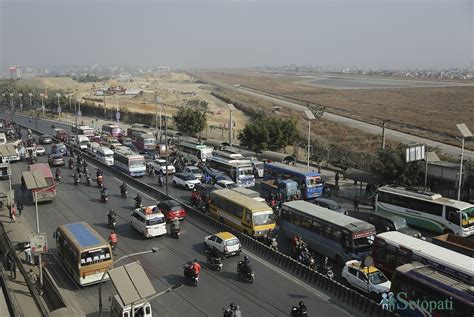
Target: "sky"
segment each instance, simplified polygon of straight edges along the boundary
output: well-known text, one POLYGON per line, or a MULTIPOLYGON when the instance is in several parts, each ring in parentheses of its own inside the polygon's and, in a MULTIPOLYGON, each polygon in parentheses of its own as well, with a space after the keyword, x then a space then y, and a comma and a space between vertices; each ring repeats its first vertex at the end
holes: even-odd
POLYGON ((182 68, 225 68, 290 65, 342 66, 347 65, 370 68, 451 67, 470 67, 474 60, 474 0, 290 0, 128 0, 0 0, 0 66, 3 71, 8 65, 23 65, 27 66, 113 64, 136 65, 164 65, 182 68))

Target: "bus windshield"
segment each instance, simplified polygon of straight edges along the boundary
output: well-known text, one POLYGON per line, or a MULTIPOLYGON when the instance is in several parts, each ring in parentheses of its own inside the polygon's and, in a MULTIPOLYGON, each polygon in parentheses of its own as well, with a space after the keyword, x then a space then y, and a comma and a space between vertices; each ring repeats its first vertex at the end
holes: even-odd
POLYGON ((110 159, 114 158, 113 157, 113 154, 105 154, 104 157, 110 159))
POLYGON ((388 279, 379 271, 369 274, 369 280, 372 284, 376 285, 384 283, 388 281, 388 279))
POLYGON ((470 207, 461 211, 462 221, 462 226, 465 228, 469 227, 474 225, 474 207, 470 207))
POLYGON ((105 247, 104 248, 91 250, 87 251, 81 253, 81 266, 89 265, 92 264, 96 263, 100 261, 106 260, 111 258, 110 251, 109 253, 109 248, 105 247))
POLYGON ((201 150, 201 159, 205 159, 210 158, 212 157, 213 151, 212 149, 206 149, 204 150, 205 149, 201 150))
POLYGON ((307 177, 306 181, 306 185, 308 188, 311 187, 315 187, 322 183, 320 177, 316 176, 314 177, 307 177))
POLYGON ((134 167, 143 166, 144 165, 144 161, 140 159, 136 160, 131 160, 129 161, 129 165, 130 167, 134 167))
POLYGON ((252 214, 252 220, 254 225, 259 226, 257 225, 262 225, 273 224, 274 222, 273 216, 273 212, 269 211, 265 211, 267 212, 256 212, 252 214))
POLYGON ((239 171, 239 175, 244 176, 252 176, 253 174, 253 172, 251 168, 240 168, 239 171))
POLYGON ((358 252, 360 252, 370 250, 371 247, 374 239, 374 236, 371 236, 367 237, 357 238, 353 240, 353 251, 357 253, 358 252))
POLYGON ((155 143, 155 139, 151 138, 148 138, 144 139, 144 144, 148 145, 153 144, 155 143))

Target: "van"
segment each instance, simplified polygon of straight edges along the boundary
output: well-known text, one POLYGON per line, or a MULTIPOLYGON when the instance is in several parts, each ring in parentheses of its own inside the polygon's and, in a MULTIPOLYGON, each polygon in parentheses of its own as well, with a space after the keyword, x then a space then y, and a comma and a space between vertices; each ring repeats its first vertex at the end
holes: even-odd
MULTIPOLYGON (((114 295, 111 299, 111 303, 110 314, 111 317, 131 317, 132 315, 131 308, 130 304, 124 306, 122 301, 118 295, 114 295)), ((152 317, 152 311, 150 302, 145 299, 143 301, 134 304, 134 316, 148 317, 152 317)))
POLYGON ((89 145, 90 141, 88 137, 84 135, 78 135, 77 139, 75 141, 75 145, 81 149, 82 150, 84 150, 88 148, 88 143, 89 145))
POLYGON ((114 156, 113 158, 114 153, 111 149, 104 147, 98 147, 95 152, 96 158, 99 161, 109 166, 115 165, 114 164, 114 156))
POLYGON ((164 235, 166 234, 166 221, 165 217, 159 210, 156 206, 149 206, 135 209, 130 218, 132 227, 134 227, 138 232, 142 233, 147 238, 164 235))

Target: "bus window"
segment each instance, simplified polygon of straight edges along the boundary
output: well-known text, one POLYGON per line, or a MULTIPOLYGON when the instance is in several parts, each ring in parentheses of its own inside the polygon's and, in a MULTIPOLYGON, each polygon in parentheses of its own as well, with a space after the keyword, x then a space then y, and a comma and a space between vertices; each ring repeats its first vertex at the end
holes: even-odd
POLYGON ((309 187, 314 187, 321 183, 320 177, 308 177, 306 181, 306 186, 309 187))
POLYGON ((311 230, 312 226, 312 222, 311 220, 304 217, 302 217, 301 220, 301 227, 307 229, 311 230))
POLYGON ((458 209, 448 206, 446 206, 446 216, 445 214, 446 220, 447 220, 454 224, 460 224, 460 214, 458 209))

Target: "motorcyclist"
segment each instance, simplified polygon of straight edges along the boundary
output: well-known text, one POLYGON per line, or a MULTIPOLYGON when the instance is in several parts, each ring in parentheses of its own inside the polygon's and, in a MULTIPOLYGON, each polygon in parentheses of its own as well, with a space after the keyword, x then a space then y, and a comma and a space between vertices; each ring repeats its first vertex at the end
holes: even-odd
POLYGON ((70 169, 72 169, 74 165, 74 162, 72 158, 73 157, 69 158, 68 164, 70 169))
POLYGON ((241 263, 241 270, 242 274, 246 274, 252 271, 252 266, 248 257, 249 256, 244 256, 244 260, 241 263))
POLYGON ((56 179, 59 179, 61 176, 61 172, 59 168, 56 168, 55 175, 56 179))
POLYGON ((241 317, 241 313, 240 308, 239 306, 233 303, 231 303, 230 306, 230 308, 233 314, 231 315, 234 317, 241 317))
POLYGON ((196 259, 194 259, 192 265, 192 270, 195 277, 199 277, 201 269, 202 269, 201 265, 198 263, 196 259))
POLYGON ((80 179, 80 177, 76 171, 74 174, 74 181, 77 183, 79 183, 80 179))
POLYGON ((299 317, 303 317, 308 316, 307 309, 307 308, 303 301, 301 301, 300 300, 298 309, 299 317))
POLYGON ((86 174, 87 174, 88 170, 88 167, 86 162, 84 162, 83 165, 83 173, 86 174))
POLYGON ((96 176, 97 178, 102 175, 103 177, 103 172, 99 167, 96 172, 96 176))
POLYGON ((118 241, 117 234, 116 235, 115 230, 112 230, 110 234, 108 239, 109 243, 111 246, 114 252, 115 252, 118 241))
POLYGON ((160 170, 157 177, 158 177, 158 185, 162 187, 164 183, 163 175, 163 171, 161 170, 160 170))
POLYGON ((123 195, 127 190, 127 184, 125 182, 121 182, 123 183, 120 185, 121 194, 123 195))
POLYGON ((208 262, 212 265, 216 264, 220 259, 221 261, 223 257, 223 253, 220 250, 215 247, 213 247, 207 251, 207 258, 208 262))
POLYGON ((174 218, 171 223, 170 225, 170 229, 171 233, 172 233, 176 232, 180 230, 180 224, 178 218, 174 218))
POLYGON ((107 214, 108 219, 108 223, 111 224, 114 222, 116 215, 115 211, 113 210, 115 209, 110 209, 108 213, 107 214))
POLYGON ((99 187, 103 187, 104 180, 104 176, 101 174, 99 175, 98 175, 97 179, 97 183, 99 187))
POLYGON ((79 176, 80 178, 81 173, 81 169, 79 165, 76 167, 76 172, 79 176))
POLYGON ((192 204, 195 205, 197 204, 197 200, 198 200, 199 193, 198 193, 196 188, 193 188, 193 192, 192 190, 191 196, 192 204))
POLYGON ((108 197, 108 189, 104 187, 101 189, 101 198, 104 199, 107 197, 108 197))
POLYGON ((136 206, 141 206, 142 204, 142 198, 138 192, 136 196, 134 199, 136 203, 136 206))

